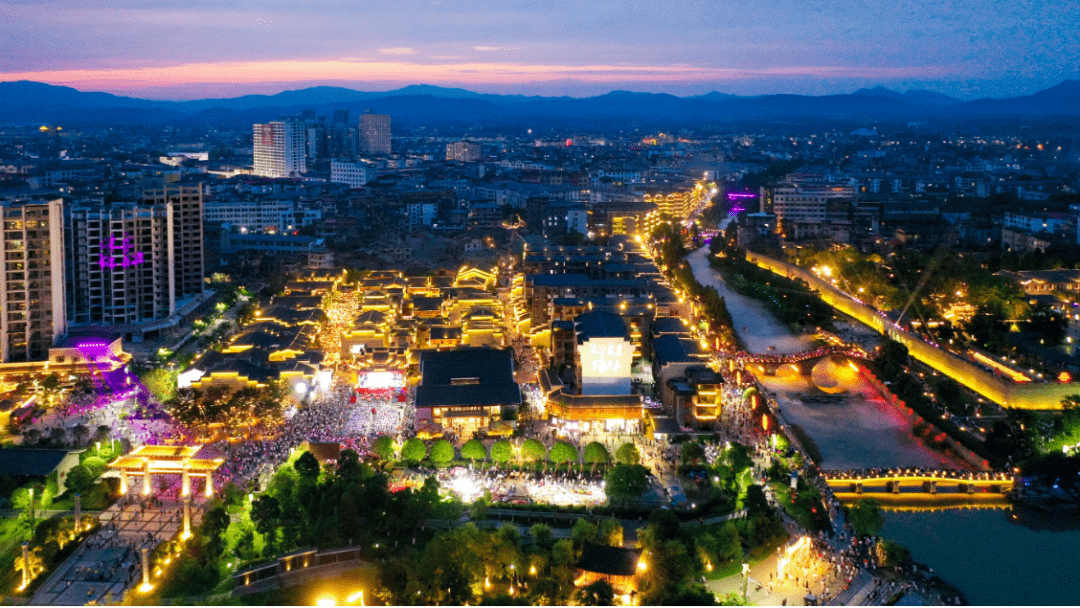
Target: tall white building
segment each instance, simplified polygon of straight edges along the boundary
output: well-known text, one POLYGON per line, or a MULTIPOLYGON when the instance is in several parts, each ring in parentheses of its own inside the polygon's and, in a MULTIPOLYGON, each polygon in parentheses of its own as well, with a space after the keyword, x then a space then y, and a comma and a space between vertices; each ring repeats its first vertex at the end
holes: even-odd
POLYGON ((371 154, 391 154, 391 119, 390 115, 373 114, 369 111, 360 117, 359 125, 360 135, 360 152, 371 154))
POLYGON ((375 169, 362 162, 353 162, 341 161, 335 159, 331 161, 331 182, 348 184, 351 188, 358 188, 375 179, 377 172, 375 169))
POLYGON ((12 202, 0 203, 3 215, 4 229, 2 237, 5 254, 5 279, 0 285, 0 361, 7 363, 43 360, 48 358, 48 350, 66 331, 64 266, 63 201, 58 199, 53 201, 12 202))
POLYGON ((253 125, 254 175, 275 178, 297 177, 306 172, 306 150, 307 124, 297 120, 287 120, 253 125))

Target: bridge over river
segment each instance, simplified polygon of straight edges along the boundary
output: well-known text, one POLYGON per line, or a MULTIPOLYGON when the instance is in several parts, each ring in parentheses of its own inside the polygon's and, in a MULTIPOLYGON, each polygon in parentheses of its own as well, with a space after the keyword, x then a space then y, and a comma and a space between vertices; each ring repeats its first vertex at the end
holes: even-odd
POLYGON ((1012 473, 1003 471, 975 472, 946 469, 912 469, 822 470, 821 474, 837 499, 846 504, 870 495, 890 503, 915 498, 933 497, 959 502, 983 502, 988 499, 1004 501, 1006 494, 1014 488, 1015 478, 1012 473))

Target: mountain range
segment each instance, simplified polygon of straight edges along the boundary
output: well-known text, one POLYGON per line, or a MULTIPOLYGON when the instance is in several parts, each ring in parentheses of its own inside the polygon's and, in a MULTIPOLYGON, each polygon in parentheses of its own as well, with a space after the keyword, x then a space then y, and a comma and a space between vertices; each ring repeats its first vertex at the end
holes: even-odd
POLYGON ((142 124, 196 122, 236 126, 297 114, 304 109, 313 109, 328 116, 334 109, 350 109, 355 115, 367 109, 393 115, 396 124, 413 125, 436 124, 524 126, 557 123, 569 126, 622 125, 629 127, 652 125, 684 125, 751 120, 787 120, 813 117, 870 121, 1026 117, 1080 118, 1080 81, 1070 80, 1028 96, 962 101, 932 91, 910 90, 902 93, 881 87, 860 89, 850 94, 817 96, 789 95, 736 96, 715 92, 690 97, 621 91, 583 98, 485 94, 459 89, 420 84, 385 92, 365 92, 342 87, 320 86, 268 95, 250 95, 232 98, 183 101, 146 100, 29 81, 0 82, 0 124, 142 124))

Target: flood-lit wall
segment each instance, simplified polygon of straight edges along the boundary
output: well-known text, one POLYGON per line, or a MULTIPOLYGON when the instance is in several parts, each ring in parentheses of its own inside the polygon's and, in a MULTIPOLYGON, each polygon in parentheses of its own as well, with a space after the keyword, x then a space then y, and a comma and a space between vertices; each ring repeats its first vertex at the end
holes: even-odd
POLYGON ((907 332, 892 324, 871 307, 856 301, 830 284, 802 268, 765 256, 747 251, 747 260, 782 276, 806 281, 826 303, 906 346, 911 356, 917 360, 939 371, 993 402, 1012 408, 1027 409, 1061 409, 1061 400, 1067 395, 1080 393, 1080 383, 1040 382, 1017 383, 997 376, 968 361, 925 342, 917 335, 907 332))

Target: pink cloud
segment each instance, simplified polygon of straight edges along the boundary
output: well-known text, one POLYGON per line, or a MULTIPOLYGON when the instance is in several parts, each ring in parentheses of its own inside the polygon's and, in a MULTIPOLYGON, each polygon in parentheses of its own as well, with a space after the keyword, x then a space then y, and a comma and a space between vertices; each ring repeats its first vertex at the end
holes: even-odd
MULTIPOLYGON (((29 80, 80 87, 90 87, 108 90, 153 87, 174 87, 204 84, 255 84, 271 81, 285 83, 325 80, 342 81, 376 81, 406 84, 421 82, 444 84, 528 84, 567 80, 586 83, 625 82, 680 82, 684 83, 730 81, 768 77, 808 77, 870 79, 929 78, 955 73, 956 69, 939 66, 882 67, 808 66, 771 67, 758 69, 706 67, 686 65, 554 65, 488 62, 467 62, 425 63, 421 61, 293 60, 244 62, 192 63, 171 66, 104 69, 78 69, 0 73, 0 81, 29 80)), ((400 53, 406 49, 383 49, 400 53)))

